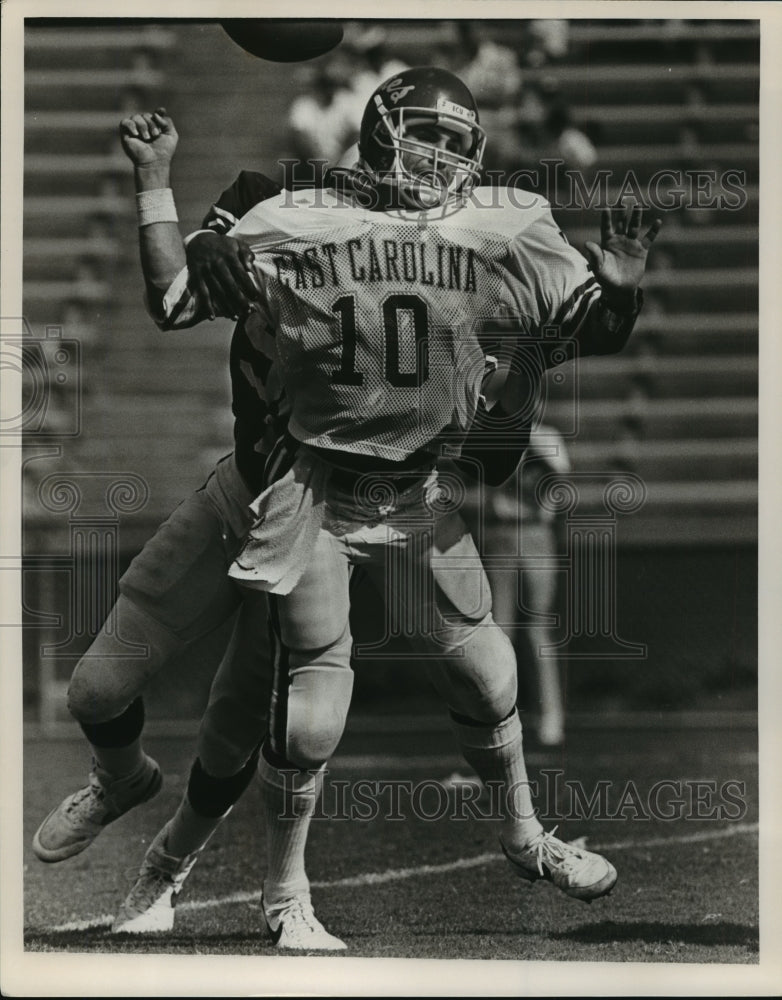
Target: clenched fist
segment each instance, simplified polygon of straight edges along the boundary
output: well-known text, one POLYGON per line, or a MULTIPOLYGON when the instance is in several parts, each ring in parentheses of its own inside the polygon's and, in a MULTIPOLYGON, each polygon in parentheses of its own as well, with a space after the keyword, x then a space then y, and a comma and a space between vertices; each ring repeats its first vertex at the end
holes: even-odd
POLYGON ((164 108, 159 108, 151 113, 138 113, 125 118, 120 122, 120 136, 123 150, 136 167, 148 167, 158 165, 169 164, 174 156, 178 141, 178 135, 172 120, 164 108))

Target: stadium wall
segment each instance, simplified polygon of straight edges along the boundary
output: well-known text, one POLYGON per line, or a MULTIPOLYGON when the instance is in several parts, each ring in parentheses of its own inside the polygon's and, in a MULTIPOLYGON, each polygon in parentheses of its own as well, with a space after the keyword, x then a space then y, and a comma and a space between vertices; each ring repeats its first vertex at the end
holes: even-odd
MULTIPOLYGON (((757 586, 756 555, 753 546, 726 546, 619 549, 616 563, 617 595, 614 636, 601 647, 611 655, 599 655, 589 637, 569 637, 563 585, 559 588, 558 623, 552 630, 552 641, 565 644, 559 650, 568 710, 640 709, 755 708, 757 675, 757 586), (623 658, 616 641, 646 648, 623 658)), ((34 573, 28 579, 26 603, 30 610, 43 606, 62 615, 60 627, 37 627, 29 617, 25 637, 25 700, 27 717, 36 719, 40 708, 42 662, 52 669, 52 681, 64 686, 76 661, 90 643, 89 629, 78 634, 73 622, 73 581, 94 577, 95 564, 44 578, 34 573), (46 588, 36 592, 45 578, 46 588)), ((391 659, 357 661, 354 704, 384 711, 438 710, 421 663, 395 639, 386 651, 398 655, 391 659)), ((148 699, 149 715, 159 718, 196 718, 206 703, 209 685, 230 631, 230 623, 191 648, 166 674, 153 680, 148 699)), ((383 634, 384 619, 370 608, 353 620, 357 642, 372 642, 383 634)), ((534 703, 534 690, 522 664, 520 668, 521 703, 534 703)), ((103 610, 108 611, 113 593, 105 592, 103 610)), ((56 717, 66 718, 62 699, 56 717)), ((123 553, 121 569, 133 553, 123 553)), ((101 609, 95 609, 94 620, 101 619, 101 609)))

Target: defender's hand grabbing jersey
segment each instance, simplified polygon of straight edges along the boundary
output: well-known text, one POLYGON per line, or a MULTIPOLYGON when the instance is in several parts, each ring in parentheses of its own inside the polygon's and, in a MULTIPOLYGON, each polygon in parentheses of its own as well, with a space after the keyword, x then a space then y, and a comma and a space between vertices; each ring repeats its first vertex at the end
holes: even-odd
MULTIPOLYGON (((361 454, 397 462, 418 451, 457 453, 478 406, 485 363, 479 332, 491 320, 514 322, 517 346, 543 352, 541 367, 550 367, 563 340, 572 340, 579 355, 602 350, 590 335, 595 325, 587 322, 602 293, 584 258, 563 238, 544 199, 522 191, 500 188, 477 188, 466 205, 420 212, 367 210, 332 189, 283 193, 254 206, 229 232, 254 250, 260 306, 245 322, 248 337, 267 363, 253 362, 255 372, 276 360, 291 410, 289 430, 296 439, 311 446, 361 454)), ((205 318, 202 307, 183 270, 165 296, 163 327, 190 326, 205 318)), ((619 350, 629 329, 609 348, 619 350)))

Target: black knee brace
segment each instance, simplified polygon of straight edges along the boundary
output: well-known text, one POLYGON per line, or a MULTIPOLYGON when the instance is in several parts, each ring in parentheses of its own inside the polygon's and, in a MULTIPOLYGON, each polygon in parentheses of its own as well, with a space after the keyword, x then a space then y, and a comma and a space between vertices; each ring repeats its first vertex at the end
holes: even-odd
POLYGON ((190 773, 187 792, 188 799, 193 809, 203 816, 216 818, 223 815, 241 796, 249 784, 257 767, 260 749, 260 743, 255 749, 245 765, 238 773, 227 777, 215 777, 207 773, 202 767, 200 759, 196 758, 190 773))
POLYGON ((139 696, 118 716, 113 719, 100 723, 80 723, 81 728, 90 744, 102 748, 124 747, 134 742, 140 735, 143 729, 145 717, 143 699, 139 696))

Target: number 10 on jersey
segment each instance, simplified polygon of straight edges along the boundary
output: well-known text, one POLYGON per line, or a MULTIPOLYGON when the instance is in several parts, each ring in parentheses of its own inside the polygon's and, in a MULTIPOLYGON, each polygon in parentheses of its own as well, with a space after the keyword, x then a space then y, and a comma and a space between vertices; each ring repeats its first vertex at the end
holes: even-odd
MULTIPOLYGON (((382 304, 380 332, 383 342, 384 377, 393 386, 403 388, 418 388, 427 380, 429 372, 428 309, 425 301, 417 295, 400 293, 389 296, 382 304), (411 371, 401 371, 402 336, 410 336, 410 331, 414 340, 415 369, 411 371), (400 317, 406 314, 410 322, 404 323, 400 317)), ((338 315, 341 332, 342 353, 340 367, 332 371, 331 384, 358 386, 363 384, 364 373, 357 368, 357 348, 359 337, 356 314, 356 296, 351 294, 340 297, 331 308, 338 315)))

